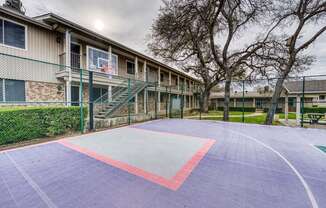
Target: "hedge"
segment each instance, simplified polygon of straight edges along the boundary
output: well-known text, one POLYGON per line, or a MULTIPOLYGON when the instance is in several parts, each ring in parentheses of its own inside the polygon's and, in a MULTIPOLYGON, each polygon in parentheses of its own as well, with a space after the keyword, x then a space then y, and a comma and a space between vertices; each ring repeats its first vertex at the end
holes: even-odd
MULTIPOLYGON (((229 107, 229 111, 233 111, 242 112, 244 109, 244 112, 255 112, 256 110, 256 108, 252 107, 243 107, 245 108, 239 107, 229 107)), ((223 111, 224 109, 224 107, 218 107, 218 111, 223 111)))
POLYGON ((306 107, 305 109, 304 107, 304 112, 307 113, 321 113, 325 114, 326 112, 326 107, 306 107))
MULTIPOLYGON (((25 107, 27 108, 6 109, 0 110, 0 145, 12 143, 38 138, 49 137, 59 135, 61 135, 70 131, 76 131, 80 129, 80 107, 25 107)), ((84 115, 87 115, 87 108, 83 108, 84 115)))

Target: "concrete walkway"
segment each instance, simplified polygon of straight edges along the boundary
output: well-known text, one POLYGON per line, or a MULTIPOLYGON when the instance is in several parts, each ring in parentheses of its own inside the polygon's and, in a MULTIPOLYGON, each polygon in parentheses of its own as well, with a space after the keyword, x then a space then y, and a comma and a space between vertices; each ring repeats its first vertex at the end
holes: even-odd
MULTIPOLYGON (((223 115, 203 115, 200 117, 205 118, 223 118, 223 115)), ((245 114, 244 117, 254 117, 263 115, 263 113, 262 113, 254 112, 256 113, 249 114, 245 114)), ((242 115, 231 115, 228 117, 233 118, 242 118, 242 115)), ((188 118, 191 119, 193 118, 197 118, 200 116, 198 115, 194 116, 188 116, 184 118, 188 118)))

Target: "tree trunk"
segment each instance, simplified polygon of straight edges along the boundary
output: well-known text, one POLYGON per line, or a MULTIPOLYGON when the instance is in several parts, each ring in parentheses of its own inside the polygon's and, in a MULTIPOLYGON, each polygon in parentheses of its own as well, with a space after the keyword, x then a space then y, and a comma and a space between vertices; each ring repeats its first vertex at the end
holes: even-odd
POLYGON ((272 125, 274 118, 274 117, 278 103, 281 93, 283 89, 283 84, 285 79, 283 76, 281 79, 280 77, 277 81, 273 95, 270 107, 268 111, 267 116, 265 122, 266 125, 272 125))
POLYGON ((229 111, 230 95, 231 80, 232 79, 228 78, 225 83, 224 101, 224 108, 223 121, 229 121, 229 111))
POLYGON ((205 89, 201 97, 202 97, 202 112, 207 113, 208 113, 209 107, 209 101, 210 93, 210 89, 205 89))

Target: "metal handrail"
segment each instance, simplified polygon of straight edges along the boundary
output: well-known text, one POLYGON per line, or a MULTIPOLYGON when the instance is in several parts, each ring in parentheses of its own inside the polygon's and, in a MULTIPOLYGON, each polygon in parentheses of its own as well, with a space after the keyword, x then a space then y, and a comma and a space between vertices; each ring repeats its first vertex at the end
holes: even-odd
POLYGON ((133 90, 132 89, 131 95, 133 96, 128 96, 118 104, 114 106, 111 110, 112 111, 108 111, 106 114, 106 116, 110 115, 111 113, 128 103, 128 101, 129 101, 133 98, 135 94, 139 92, 145 88, 149 86, 148 85, 150 84, 146 83, 140 87, 138 87, 133 90))

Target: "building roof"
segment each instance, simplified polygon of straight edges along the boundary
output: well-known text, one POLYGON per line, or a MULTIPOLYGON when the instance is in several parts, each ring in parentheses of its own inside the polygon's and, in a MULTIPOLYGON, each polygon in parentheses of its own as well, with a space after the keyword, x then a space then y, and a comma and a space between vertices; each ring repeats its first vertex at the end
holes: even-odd
POLYGON ((24 21, 41 27, 47 29, 52 30, 52 27, 42 22, 35 19, 22 14, 13 10, 6 8, 2 6, 0 6, 0 12, 9 16, 11 16, 24 21))
MULTIPOLYGON (((320 94, 326 94, 326 80, 306 80, 305 83, 305 94, 315 94, 313 93, 320 94)), ((284 88, 288 94, 293 95, 302 94, 303 88, 303 82, 302 80, 300 81, 289 81, 284 83, 284 88)), ((246 91, 244 95, 244 98, 267 98, 272 97, 273 93, 272 91, 265 92, 251 91, 246 91)), ((220 98, 224 98, 224 92, 214 92, 210 94, 212 99, 220 98)), ((242 92, 231 92, 230 98, 242 98, 243 95, 242 92)), ((282 93, 281 97, 283 97, 285 93, 282 93)))
MULTIPOLYGON (((305 93, 326 93, 326 80, 306 80, 305 83, 305 93)), ((303 89, 303 82, 302 80, 300 81, 291 81, 284 83, 284 87, 290 95, 291 94, 295 94, 302 93, 303 89)))
POLYGON ((140 58, 145 59, 159 66, 170 70, 177 74, 187 77, 187 78, 197 82, 201 81, 179 70, 165 64, 139 52, 128 47, 104 36, 99 34, 80 25, 70 21, 58 15, 51 13, 49 13, 38 16, 32 18, 9 9, 0 6, 0 12, 4 13, 4 14, 12 16, 16 18, 27 22, 50 30, 54 30, 54 28, 46 23, 44 20, 48 20, 50 19, 59 23, 67 27, 94 37, 111 45, 124 50, 140 58))
MULTIPOLYGON (((262 92, 252 91, 248 91, 244 93, 244 98, 267 98, 272 97, 272 92, 262 92)), ((224 92, 214 92, 216 93, 211 93, 210 99, 218 98, 224 98, 224 92)), ((243 97, 243 93, 241 92, 231 92, 230 98, 241 98, 243 97)))

